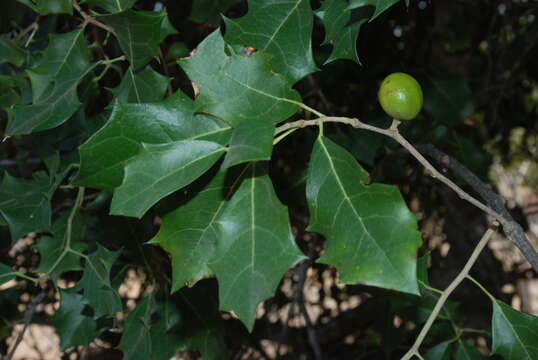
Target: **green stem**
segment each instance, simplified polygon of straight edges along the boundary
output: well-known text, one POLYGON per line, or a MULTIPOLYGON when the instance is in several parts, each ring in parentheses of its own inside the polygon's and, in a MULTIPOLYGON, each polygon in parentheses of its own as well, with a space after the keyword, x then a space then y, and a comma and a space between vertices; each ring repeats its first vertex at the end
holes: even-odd
POLYGON ((495 300, 494 296, 489 293, 478 281, 471 276, 469 275, 467 275, 466 278, 468 279, 481 289, 492 301, 496 301, 495 300))

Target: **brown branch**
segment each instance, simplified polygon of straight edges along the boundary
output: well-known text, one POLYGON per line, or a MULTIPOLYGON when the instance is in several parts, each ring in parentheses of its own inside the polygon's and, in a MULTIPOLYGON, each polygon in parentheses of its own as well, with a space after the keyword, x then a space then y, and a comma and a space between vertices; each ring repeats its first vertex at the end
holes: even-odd
POLYGON ((279 126, 275 131, 276 135, 293 128, 300 128, 308 126, 316 126, 328 122, 348 124, 356 128, 362 129, 382 134, 391 138, 396 141, 414 156, 429 173, 430 176, 439 180, 457 193, 459 197, 475 206, 484 212, 491 216, 501 224, 505 233, 519 248, 532 266, 534 270, 538 273, 538 255, 525 236, 523 230, 519 224, 513 220, 504 207, 502 199, 496 201, 486 205, 466 192, 436 169, 422 154, 399 133, 397 125, 398 121, 394 120, 393 124, 387 129, 379 128, 362 122, 355 118, 337 117, 321 117, 311 120, 300 120, 279 126), (498 205, 500 201, 503 205, 498 205))
POLYGON ((73 0, 73 6, 80 14, 83 17, 84 21, 82 27, 85 27, 86 24, 89 23, 101 28, 106 31, 111 33, 115 35, 114 29, 102 23, 91 16, 81 9, 80 5, 78 4, 76 0, 73 0))
POLYGON ((30 323, 31 322, 37 306, 42 301, 46 294, 44 288, 41 293, 32 300, 27 309, 24 316, 23 323, 24 321, 24 326, 22 330, 18 335, 16 340, 9 354, 6 358, 6 360, 11 360, 13 357, 18 347, 22 341, 25 333, 30 323))
POLYGON ((493 191, 489 186, 485 184, 472 172, 459 162, 430 144, 426 145, 420 145, 416 147, 445 167, 450 169, 472 187, 487 204, 491 208, 502 216, 497 219, 501 224, 505 234, 520 250, 536 272, 538 273, 538 254, 527 239, 525 232, 519 223, 516 222, 508 211, 505 206, 505 199, 493 191))

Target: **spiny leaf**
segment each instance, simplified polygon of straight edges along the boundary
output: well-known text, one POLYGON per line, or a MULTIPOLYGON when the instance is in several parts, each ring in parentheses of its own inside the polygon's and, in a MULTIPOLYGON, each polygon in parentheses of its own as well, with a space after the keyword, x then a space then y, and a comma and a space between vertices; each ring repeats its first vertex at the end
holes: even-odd
POLYGON ((286 119, 295 113, 297 109, 297 103, 300 99, 299 95, 283 77, 271 71, 268 55, 257 53, 249 56, 239 55, 229 55, 225 53, 226 46, 218 29, 203 41, 198 47, 195 55, 191 58, 179 60, 179 63, 192 81, 196 83, 200 90, 200 94, 196 100, 198 110, 214 115, 225 120, 234 126, 243 121, 267 121, 275 124, 286 119))
POLYGON ((147 104, 125 104, 115 103, 110 118, 105 126, 97 132, 80 147, 81 167, 74 182, 81 185, 109 190, 121 185, 124 175, 124 168, 129 161, 138 154, 142 147, 142 143, 153 144, 159 144, 188 139, 196 139, 212 141, 224 144, 228 141, 230 133, 230 127, 213 117, 194 114, 194 102, 179 90, 170 98, 162 102, 147 104))
POLYGON ((113 28, 117 37, 121 48, 131 63, 135 70, 145 65, 154 57, 158 55, 159 48, 159 44, 161 40, 161 25, 166 16, 164 11, 159 13, 142 11, 136 11, 128 9, 122 12, 100 16, 97 18, 113 28))
POLYGON ((296 245, 290 227, 287 209, 278 200, 266 171, 259 165, 251 165, 249 177, 245 179, 229 201, 218 220, 218 239, 214 259, 210 264, 219 281, 219 296, 221 309, 234 311, 245 324, 248 329, 252 329, 258 304, 272 295, 285 272, 304 257, 296 245))
POLYGON ((375 7, 375 10, 370 20, 371 21, 378 17, 379 15, 398 2, 400 0, 351 0, 350 3, 349 8, 352 9, 370 5, 375 7))
POLYGON ((358 19, 352 17, 352 10, 348 9, 348 2, 345 0, 325 0, 320 9, 316 11, 316 15, 322 20, 325 27, 326 36, 323 44, 329 44, 333 47, 330 57, 324 62, 326 64, 338 59, 349 59, 360 63, 357 54, 356 44, 361 25, 370 18, 366 14, 358 19))
POLYGON ((6 63, 10 63, 18 67, 19 67, 25 62, 26 54, 24 50, 20 48, 17 44, 6 36, 2 35, 0 38, 0 64, 6 63))
POLYGON ((110 273, 112 266, 120 254, 119 250, 115 252, 110 251, 98 244, 97 250, 88 256, 85 265, 83 275, 77 284, 76 290, 82 290, 84 296, 88 303, 94 311, 94 318, 97 319, 103 316, 115 316, 116 313, 122 311, 122 306, 121 301, 117 292, 112 286, 110 280, 110 273))
POLYGON ((315 143, 309 165, 307 185, 307 196, 311 218, 308 230, 322 233, 327 239, 327 248, 319 261, 336 267, 339 272, 339 282, 347 284, 354 284, 360 281, 377 286, 417 294, 418 290, 416 275, 416 253, 421 241, 415 217, 408 209, 397 187, 379 184, 366 185, 369 180, 368 174, 348 152, 325 137, 320 136, 315 143))
POLYGON ((172 262, 172 292, 176 291, 185 285, 191 286, 199 280, 213 274, 207 265, 213 254, 215 245, 218 241, 216 223, 226 203, 225 198, 228 187, 226 181, 227 173, 223 171, 215 175, 213 179, 200 191, 185 203, 163 217, 163 222, 157 235, 152 239, 150 243, 158 244, 171 254, 172 262))
POLYGON ((155 304, 154 297, 150 295, 141 300, 136 307, 127 317, 123 331, 123 334, 118 349, 122 350, 123 354, 125 360, 145 360, 150 359, 152 352, 152 344, 149 331, 151 316, 154 310, 155 304))
POLYGON ((66 212, 53 223, 51 231, 54 236, 46 236, 39 239, 35 247, 41 255, 40 264, 35 271, 49 274, 55 283, 61 274, 67 271, 78 270, 82 270, 80 256, 68 251, 70 248, 80 253, 86 249, 86 244, 83 242, 86 230, 86 218, 79 215, 75 215, 70 226, 71 233, 67 232, 68 228, 68 224, 70 213, 66 212))
POLYGON ((520 312, 505 304, 500 301, 496 300, 493 303, 492 332, 492 352, 502 356, 507 359, 533 360, 538 358, 538 318, 534 316, 520 312))
POLYGON ((50 319, 50 323, 56 328, 61 340, 61 347, 62 351, 69 347, 82 345, 86 347, 99 333, 96 321, 90 317, 82 314, 84 308, 87 303, 85 298, 79 294, 74 293, 68 290, 60 290, 61 299, 60 300, 60 307, 50 319))
POLYGON ((9 120, 6 130, 7 135, 27 134, 56 127, 68 120, 81 105, 77 94, 77 87, 80 82, 97 64, 90 64, 88 44, 81 30, 76 30, 65 34, 57 35, 51 35, 49 45, 43 55, 42 60, 37 66, 27 71, 32 83, 33 95, 33 105, 16 105, 13 110, 13 117, 9 120))
POLYGON ((111 206, 111 214, 140 217, 154 204, 159 200, 194 181, 206 171, 222 156, 227 149, 216 143, 200 140, 180 140, 180 141, 163 144, 142 144, 142 150, 125 166, 125 176, 122 184, 115 190, 111 206))
POLYGON ((249 0, 249 12, 244 16, 238 19, 225 18, 226 28, 226 41, 235 44, 250 46, 270 54, 274 57, 272 64, 276 72, 283 75, 294 83, 309 74, 317 70, 312 53, 311 39, 313 22, 313 14, 308 0, 249 0))
POLYGON ((42 232, 50 230, 51 218, 51 211, 50 200, 55 187, 54 181, 43 173, 36 173, 33 180, 28 180, 14 177, 5 171, 4 177, 0 186, 0 214, 9 226, 11 235, 12 242, 30 232, 42 232))

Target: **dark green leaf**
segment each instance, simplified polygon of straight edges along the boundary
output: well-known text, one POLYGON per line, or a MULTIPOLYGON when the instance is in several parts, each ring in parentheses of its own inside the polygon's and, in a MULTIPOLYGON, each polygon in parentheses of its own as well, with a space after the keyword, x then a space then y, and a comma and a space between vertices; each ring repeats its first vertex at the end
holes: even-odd
POLYGON ((306 0, 277 1, 271 0, 249 0, 249 12, 244 16, 238 19, 225 18, 226 28, 226 41, 230 43, 253 47, 257 49, 268 53, 273 56, 272 64, 276 72, 282 74, 293 84, 307 75, 317 70, 312 53, 311 39, 313 22, 313 13, 310 6, 310 1, 306 0))
POLYGON ((506 359, 514 359, 529 360, 538 359, 538 348, 536 345, 538 342, 538 318, 534 316, 520 312, 505 304, 496 300, 493 303, 492 332, 492 352, 502 356, 506 359))
POLYGON ((436 75, 429 78, 424 85, 424 108, 433 115, 434 119, 440 123, 447 125, 455 125, 463 122, 465 118, 471 114, 474 110, 472 99, 472 94, 464 78, 451 75, 436 75))
POLYGON ((77 270, 82 270, 80 256, 69 251, 70 248, 80 253, 86 249, 86 245, 83 240, 86 232, 86 219, 78 214, 74 217, 70 226, 71 233, 67 233, 69 217, 69 212, 65 212, 61 217, 54 221, 51 231, 54 236, 45 236, 39 239, 35 247, 41 256, 40 265, 35 271, 49 274, 54 281, 56 282, 60 275, 66 271, 77 270))
POLYGON ((275 125, 269 122, 253 121, 248 122, 242 122, 233 129, 228 152, 222 165, 223 169, 239 164, 251 161, 269 160, 271 156, 273 145, 273 138, 275 130, 275 125))
POLYGON ((189 19, 195 22, 202 23, 208 23, 213 26, 218 26, 221 20, 221 14, 223 13, 233 5, 240 0, 193 0, 191 12, 189 19))
POLYGON ((114 1, 108 0, 85 0, 80 3, 90 3, 95 4, 101 7, 111 13, 115 13, 123 11, 131 8, 137 0, 112 0, 114 1))
POLYGON ((397 187, 380 184, 366 185, 369 181, 368 173, 362 169, 349 153, 325 137, 319 137, 314 146, 308 171, 307 194, 311 219, 309 230, 321 233, 327 238, 327 248, 319 261, 337 267, 340 283, 353 284, 361 281, 371 285, 417 294, 418 290, 416 275, 416 252, 421 242, 421 237, 417 229, 416 218, 408 209, 397 187))
POLYGON ((8 282, 14 278, 16 273, 11 267, 6 265, 2 263, 0 263, 0 285, 4 284, 4 283, 8 282))
POLYGON ((129 67, 124 76, 120 85, 112 90, 118 101, 122 103, 145 103, 154 102, 162 99, 165 94, 170 78, 160 74, 152 69, 151 67, 148 67, 136 74, 133 72, 132 67, 129 67))
POLYGON ((49 45, 43 55, 42 60, 37 66, 27 71, 31 79, 33 92, 33 105, 16 105, 13 110, 13 118, 9 121, 6 131, 7 135, 26 134, 56 127, 68 120, 81 105, 77 94, 77 84, 93 69, 96 64, 90 64, 89 57, 88 43, 84 37, 82 30, 76 30, 68 33, 57 35, 51 35, 49 45))
POLYGON ((94 318, 96 319, 102 316, 115 316, 116 313, 122 311, 122 305, 118 294, 112 286, 110 282, 110 272, 113 264, 119 255, 120 251, 113 252, 106 249, 102 246, 98 245, 97 250, 88 256, 84 269, 83 276, 77 284, 76 290, 82 289, 85 299, 94 311, 94 318))
POLYGON ((0 186, 0 214, 9 226, 11 234, 12 242, 30 232, 42 232, 50 230, 51 218, 51 213, 50 200, 55 187, 54 181, 43 173, 36 173, 34 180, 29 180, 13 177, 6 172, 0 186))
POLYGON ((6 63, 10 63, 18 67, 20 67, 24 63, 26 56, 25 51, 19 47, 16 43, 9 39, 7 36, 3 35, 4 36, 0 36, 0 64, 6 63))
POLYGON ((115 190, 111 206, 111 214, 140 217, 153 205, 159 200, 194 181, 211 167, 222 155, 227 149, 216 143, 200 140, 180 140, 180 141, 163 144, 147 144, 143 143, 140 152, 125 166, 125 176, 122 184, 115 190))
POLYGON ((320 8, 315 14, 322 20, 325 27, 326 36, 323 44, 329 44, 333 47, 330 57, 324 62, 326 64, 338 59, 349 59, 360 63, 357 54, 356 44, 361 25, 370 18, 366 15, 359 19, 355 19, 351 24, 351 10, 348 9, 348 2, 345 0, 325 0, 320 8))
POLYGON ((425 360, 450 360, 450 353, 451 355, 450 346, 451 342, 450 341, 446 341, 439 344, 435 346, 428 351, 424 357, 425 360))
POLYGON ((370 20, 371 21, 373 20, 393 5, 397 3, 400 0, 351 0, 349 7, 351 9, 357 8, 365 6, 374 6, 375 10, 370 20))
POLYGON ((152 352, 152 360, 167 360, 179 350, 199 351, 202 355, 204 360, 214 360, 227 359, 229 354, 224 341, 224 332, 221 315, 218 309, 216 280, 205 280, 198 283, 193 288, 183 288, 172 297, 166 301, 159 304, 156 313, 158 320, 151 329, 152 352))
POLYGON ((243 121, 265 121, 275 123, 285 120, 297 111, 297 103, 300 99, 298 93, 290 88, 290 84, 281 76, 272 72, 268 62, 268 56, 258 52, 250 56, 238 55, 226 55, 225 50, 225 43, 217 29, 198 46, 195 57, 180 60, 179 63, 186 72, 192 81, 196 83, 200 90, 200 94, 196 100, 199 110, 219 117, 234 125, 238 124, 243 121))
POLYGON ((225 198, 228 187, 226 183, 227 173, 223 171, 217 174, 206 186, 187 202, 163 217, 163 222, 157 236, 150 242, 160 245, 172 255, 172 292, 176 291, 185 285, 191 286, 199 280, 212 274, 208 266, 208 262, 212 256, 218 239, 217 234, 216 223, 225 205, 225 198))
POLYGON ((458 342, 456 356, 456 360, 479 360, 487 358, 484 356, 473 346, 460 339, 458 342))
POLYGON ((43 54, 39 63, 27 71, 32 82, 33 100, 35 102, 45 99, 46 91, 51 85, 54 80, 62 81, 62 79, 75 76, 85 72, 90 65, 90 54, 88 44, 81 29, 66 33, 60 34, 51 34, 49 40, 49 44, 43 54))
POLYGON ((176 92, 174 96, 162 102, 150 104, 115 104, 109 120, 105 126, 80 147, 81 167, 75 180, 77 184, 103 189, 111 191, 122 183, 125 165, 142 150, 142 143, 162 144, 185 139, 196 139, 212 141, 224 144, 229 140, 230 128, 216 118, 202 115, 194 115, 194 102, 181 92, 176 92))
POLYGON ((70 292, 69 290, 60 290, 61 297, 59 310, 50 318, 50 323, 55 327, 61 339, 61 349, 64 350, 69 347, 82 345, 86 347, 99 333, 96 322, 90 317, 82 314, 84 308, 87 303, 85 298, 78 294, 70 292))
POLYGON ((219 296, 221 309, 234 311, 245 324, 248 329, 252 329, 258 304, 272 295, 285 272, 304 257, 296 245, 290 227, 287 209, 280 202, 276 196, 270 179, 261 165, 251 165, 250 176, 244 180, 239 188, 229 201, 218 220, 218 240, 214 259, 210 264, 219 281, 219 296))
POLYGON ((147 64, 151 59, 159 54, 159 44, 161 40, 161 25, 166 16, 165 12, 155 13, 157 12, 136 11, 128 9, 122 12, 108 15, 100 16, 97 18, 113 28, 115 32, 121 48, 131 63, 135 70, 147 64))
POLYGON ((64 13, 71 14, 73 13, 72 5, 71 4, 71 0, 16 0, 21 3, 25 4, 33 10, 41 15, 54 14, 60 14, 64 13))
POLYGON ((123 331, 123 334, 118 349, 122 350, 124 360, 145 360, 150 359, 152 352, 152 344, 150 336, 149 327, 152 313, 153 313, 155 305, 153 296, 148 296, 141 300, 136 307, 127 317, 123 331))

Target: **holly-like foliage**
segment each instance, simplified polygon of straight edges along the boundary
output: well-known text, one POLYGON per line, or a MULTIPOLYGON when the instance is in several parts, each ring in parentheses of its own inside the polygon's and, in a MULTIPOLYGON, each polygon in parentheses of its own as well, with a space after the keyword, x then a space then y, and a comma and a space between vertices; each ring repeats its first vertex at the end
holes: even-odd
MULTIPOLYGON (((364 107, 365 123, 386 127, 391 121, 365 101, 337 107, 329 104, 313 73, 329 88, 341 90, 346 78, 331 77, 334 69, 380 73, 372 64, 358 61, 370 48, 356 48, 360 32, 371 26, 390 27, 386 15, 394 9, 405 12, 418 5, 408 1, 302 0, 194 1, 188 6, 149 0, 102 1, 6 0, 10 4, 8 16, 22 21, 0 34, 0 98, 5 168, 0 185, 0 223, 3 227, 3 248, 18 248, 21 241, 32 244, 26 264, 8 255, 0 265, 0 284, 15 282, 59 297, 58 309, 47 320, 61 338, 61 351, 89 345, 98 338, 120 351, 125 359, 168 359, 179 351, 190 351, 208 359, 227 359, 239 355, 238 336, 261 331, 257 324, 269 304, 283 297, 279 285, 297 271, 303 287, 308 267, 335 269, 338 286, 368 293, 368 297, 385 299, 384 313, 360 340, 361 357, 381 345, 387 359, 401 356, 417 332, 386 328, 389 316, 399 316, 421 328, 440 295, 427 282, 428 253, 408 196, 397 183, 374 174, 378 152, 398 153, 395 143, 379 134, 327 122, 352 122, 330 118, 334 115, 356 116, 357 103, 364 107), (170 59, 166 51, 177 41, 188 42, 191 53, 184 58, 170 59), (126 290, 132 273, 136 273, 141 287, 133 300, 126 290)), ((473 111, 470 89, 464 78, 430 73, 424 79, 426 113, 417 120, 433 121, 438 128, 407 125, 399 131, 423 142, 444 138, 449 127, 461 124, 473 111)), ((492 352, 505 359, 536 359, 537 318, 518 311, 492 297, 491 329, 483 329, 492 352)), ((448 302, 424 350, 426 359, 481 358, 481 353, 463 338, 463 321, 455 303, 448 302)), ((466 138, 455 136, 454 144, 473 146, 466 138)), ((0 302, 13 298, 13 294, 0 291, 0 302)), ((301 288, 293 301, 304 301, 301 288)), ((403 164, 395 157, 392 170, 403 164)), ((315 340, 309 339, 317 357, 315 340)))

